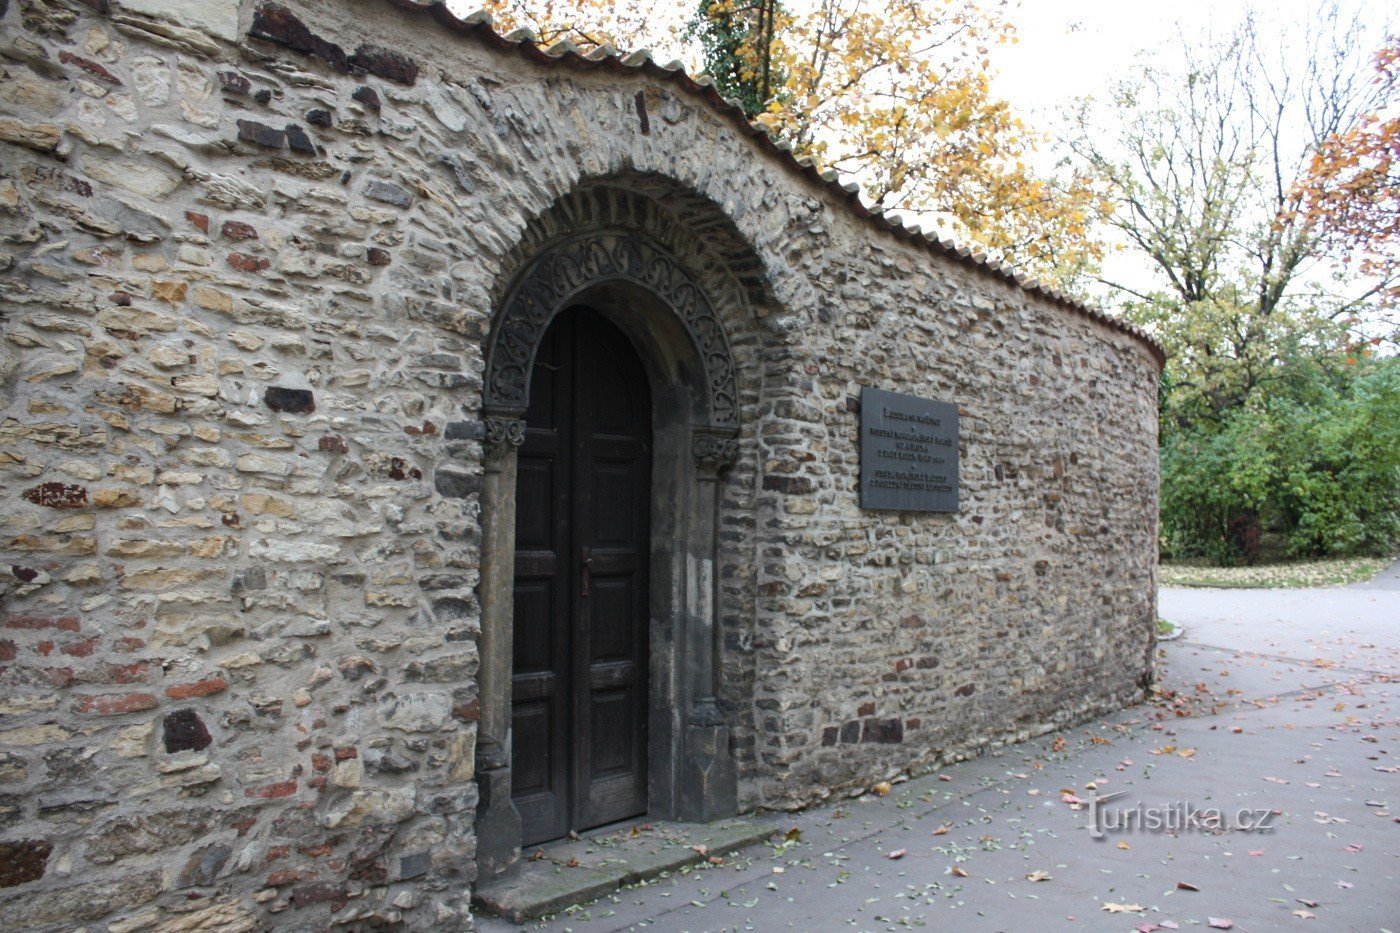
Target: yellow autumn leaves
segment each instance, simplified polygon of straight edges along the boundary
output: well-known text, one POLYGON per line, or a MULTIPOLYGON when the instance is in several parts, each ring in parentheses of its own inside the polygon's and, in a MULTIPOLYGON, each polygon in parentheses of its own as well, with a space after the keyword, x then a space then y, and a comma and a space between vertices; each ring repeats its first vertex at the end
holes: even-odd
MULTIPOLYGON (((1064 171, 1053 177, 1030 167, 1045 140, 1024 126, 990 88, 990 47, 1015 40, 999 1, 984 9, 954 0, 892 0, 879 4, 847 0, 814 0, 786 5, 749 0, 713 0, 706 9, 709 16, 771 16, 772 29, 751 29, 736 54, 743 78, 771 75, 768 99, 754 119, 774 136, 790 143, 795 154, 859 180, 869 200, 886 210, 901 210, 944 227, 1027 272, 1066 286, 1099 262, 1103 249, 1093 227, 1110 209, 1109 201, 1086 174, 1064 171)), ((680 48, 686 22, 699 5, 656 5, 637 0, 487 0, 500 27, 530 26, 546 44, 566 38, 585 49, 607 43, 622 48, 680 48)))

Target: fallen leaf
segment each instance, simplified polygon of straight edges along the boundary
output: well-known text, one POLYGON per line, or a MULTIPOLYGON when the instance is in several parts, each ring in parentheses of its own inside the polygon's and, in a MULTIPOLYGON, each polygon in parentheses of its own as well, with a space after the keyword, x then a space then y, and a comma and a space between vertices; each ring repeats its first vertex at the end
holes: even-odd
POLYGON ((702 856, 708 856, 708 847, 702 844, 692 845, 691 849, 702 856))
POLYGON ((938 776, 938 780, 946 782, 952 781, 951 776, 946 774, 941 774, 938 776))
POLYGON ((891 860, 897 860, 903 858, 907 853, 907 849, 901 848, 890 852, 885 855, 885 858, 891 860))
POLYGON ((948 870, 948 873, 958 877, 967 878, 965 877, 970 877, 968 873, 960 867, 955 865, 948 870))
POLYGON ((946 834, 950 831, 950 827, 947 823, 932 831, 932 835, 939 836, 946 834))
POLYGON ((1117 848, 1122 850, 1126 850, 1130 849, 1129 843, 1125 841, 1121 841, 1117 844, 1117 848))
POLYGON ((1162 920, 1159 925, 1164 929, 1175 930, 1180 930, 1179 924, 1177 922, 1169 920, 1162 920))
POLYGON ((786 832, 784 839, 789 842, 796 842, 801 841, 802 835, 802 829, 795 827, 793 827, 786 832))
POLYGON ((1193 884, 1186 882, 1178 881, 1175 888, 1182 890, 1195 892, 1199 892, 1200 888, 1193 884))
POLYGON ((1052 880, 1052 876, 1047 872, 1043 870, 1038 870, 1031 873, 1026 876, 1027 880, 1034 882, 1039 882, 1052 880))
POLYGON ((574 868, 580 867, 580 863, 576 857, 572 857, 565 863, 565 867, 574 868))
POLYGON ((1234 926, 1233 921, 1229 919, 1210 917, 1207 924, 1212 928, 1226 930, 1232 929, 1234 926))
POLYGON ((1350 853, 1361 853, 1364 849, 1364 845, 1358 844, 1349 844, 1344 847, 1344 850, 1350 853))
POLYGON ((1320 904, 1317 901, 1303 898, 1298 898, 1297 901, 1307 907, 1311 908, 1315 908, 1320 904))
POLYGON ((1248 854, 1251 856, 1264 856, 1264 850, 1250 850, 1248 854))
POLYGON ((891 790, 891 785, 886 781, 881 781, 873 786, 872 790, 879 796, 883 797, 888 795, 891 790))
POLYGON ((1145 909, 1139 904, 1125 904, 1110 902, 1106 902, 1102 905, 1101 910, 1113 913, 1122 913, 1127 912, 1140 913, 1145 909))
POLYGON ((1301 909, 1293 910, 1291 915, 1304 919, 1316 919, 1317 915, 1309 911, 1301 909))

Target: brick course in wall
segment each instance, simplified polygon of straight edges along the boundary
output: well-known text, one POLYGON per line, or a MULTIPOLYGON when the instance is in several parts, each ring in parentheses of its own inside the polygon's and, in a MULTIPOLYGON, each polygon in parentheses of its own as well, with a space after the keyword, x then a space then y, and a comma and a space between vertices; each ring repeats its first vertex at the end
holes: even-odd
POLYGON ((741 124, 704 85, 639 59, 598 61, 509 42, 434 5, 380 0, 0 0, 0 847, 0 925, 8 929, 243 930, 400 922, 415 928, 468 928, 475 865, 483 345, 515 271, 545 243, 582 227, 624 227, 661 243, 713 294, 737 369, 739 457, 720 485, 721 711, 730 728, 742 808, 791 808, 1066 725, 1138 698, 1152 677, 1157 507, 1156 406, 1161 349, 1138 333, 980 259, 887 222, 741 124), (962 502, 957 514, 866 512, 857 507, 859 389, 871 385, 959 405, 962 502))

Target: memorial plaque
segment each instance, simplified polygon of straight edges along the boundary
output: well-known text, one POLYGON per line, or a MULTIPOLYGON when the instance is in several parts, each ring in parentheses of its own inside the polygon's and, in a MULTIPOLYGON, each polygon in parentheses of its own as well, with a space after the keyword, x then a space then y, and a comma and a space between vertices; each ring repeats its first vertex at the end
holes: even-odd
POLYGON ((958 468, 959 446, 958 410, 956 405, 865 387, 861 390, 860 457, 860 507, 867 509, 948 512, 958 511, 958 468))

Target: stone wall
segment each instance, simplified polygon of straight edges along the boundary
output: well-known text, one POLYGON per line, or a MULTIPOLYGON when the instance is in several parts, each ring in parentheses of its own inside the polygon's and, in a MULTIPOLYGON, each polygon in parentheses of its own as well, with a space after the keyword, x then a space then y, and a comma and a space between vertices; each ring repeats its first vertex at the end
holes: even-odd
POLYGON ((406 3, 225 0, 0 0, 0 559, 0 918, 6 928, 239 929, 380 920, 441 929, 468 926, 474 852, 482 346, 506 284, 532 247, 610 197, 670 246, 714 292, 740 372, 741 455, 724 480, 721 530, 724 705, 740 766, 743 806, 790 807, 1074 721, 1135 698, 1151 675, 1156 535, 1156 348, 1126 329, 878 219, 741 127, 692 84, 661 69, 551 57, 406 3), (950 516, 859 511, 855 400, 863 384, 953 401, 962 409, 962 510, 950 516))

